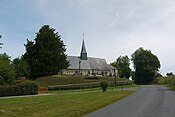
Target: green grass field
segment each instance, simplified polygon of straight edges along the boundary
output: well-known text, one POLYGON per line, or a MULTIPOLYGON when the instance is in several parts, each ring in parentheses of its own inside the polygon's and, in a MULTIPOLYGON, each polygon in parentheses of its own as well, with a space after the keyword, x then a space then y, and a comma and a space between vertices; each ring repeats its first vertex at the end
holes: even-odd
POLYGON ((3 117, 32 117, 80 117, 94 111, 99 109, 105 106, 121 99, 133 93, 133 91, 110 91, 106 92, 95 92, 91 93, 75 94, 55 95, 46 96, 30 97, 20 98, 4 99, 0 99, 0 116, 3 117))

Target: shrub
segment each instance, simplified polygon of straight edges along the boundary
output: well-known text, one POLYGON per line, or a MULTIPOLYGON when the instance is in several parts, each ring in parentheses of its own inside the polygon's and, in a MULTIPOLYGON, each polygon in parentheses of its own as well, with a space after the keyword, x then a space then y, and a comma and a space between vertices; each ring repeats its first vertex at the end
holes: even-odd
POLYGON ((155 79, 155 82, 158 84, 162 85, 171 84, 175 79, 174 77, 162 77, 155 79))
POLYGON ((174 89, 175 89, 175 77, 171 76, 172 77, 160 77, 155 80, 154 83, 161 85, 165 85, 169 86, 174 89))
POLYGON ((38 84, 36 82, 32 81, 24 81, 26 82, 22 82, 20 85, 20 86, 23 90, 23 94, 26 95, 31 95, 39 93, 38 92, 38 84))
POLYGON ((103 90, 103 92, 105 92, 108 86, 108 82, 106 81, 102 81, 101 80, 100 85, 103 90))
POLYGON ((3 53, 5 54, 0 54, 0 85, 4 85, 11 84, 13 80, 14 80, 16 75, 14 66, 11 64, 11 62, 10 58, 7 54, 3 53))
POLYGON ((38 93, 38 84, 36 82, 30 81, 26 81, 22 82, 22 83, 10 86, 0 86, 0 97, 5 96, 12 96, 27 95, 33 95, 38 93))

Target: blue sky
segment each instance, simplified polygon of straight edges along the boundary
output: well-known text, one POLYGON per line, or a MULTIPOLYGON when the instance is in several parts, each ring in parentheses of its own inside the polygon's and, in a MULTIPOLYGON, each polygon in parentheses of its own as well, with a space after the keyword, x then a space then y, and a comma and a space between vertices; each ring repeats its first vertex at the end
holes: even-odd
POLYGON ((27 39, 33 40, 35 38, 38 31, 43 25, 47 24, 56 29, 56 30, 61 36, 67 48, 67 55, 79 55, 81 48, 82 41, 84 32, 86 48, 88 52, 88 56, 95 57, 105 58, 108 63, 115 61, 120 55, 126 55, 130 56, 136 50, 140 47, 151 50, 158 57, 161 62, 161 66, 160 73, 165 74, 168 72, 175 72, 175 27, 175 0, 0 0, 0 33, 2 37, 0 41, 4 43, 3 47, 0 51, 0 53, 5 52, 13 58, 21 56, 25 51, 24 45, 27 39))

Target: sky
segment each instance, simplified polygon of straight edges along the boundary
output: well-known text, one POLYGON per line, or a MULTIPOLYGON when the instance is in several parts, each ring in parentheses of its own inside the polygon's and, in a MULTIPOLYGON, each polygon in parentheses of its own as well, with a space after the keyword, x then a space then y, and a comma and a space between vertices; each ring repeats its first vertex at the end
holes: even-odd
POLYGON ((0 42, 5 43, 0 50, 0 53, 6 53, 11 56, 12 59, 20 56, 25 53, 25 49, 24 44, 26 44, 26 39, 35 40, 36 34, 43 25, 49 25, 59 33, 67 49, 66 54, 76 56, 80 55, 80 52, 83 39, 83 32, 87 52, 89 57, 105 58, 108 64, 115 61, 118 57, 128 55, 130 59, 132 55, 138 48, 142 47, 145 49, 149 50, 159 58, 161 64, 160 73, 164 75, 169 72, 175 72, 175 4, 175 0, 0 0, 0 35, 2 35, 0 42))

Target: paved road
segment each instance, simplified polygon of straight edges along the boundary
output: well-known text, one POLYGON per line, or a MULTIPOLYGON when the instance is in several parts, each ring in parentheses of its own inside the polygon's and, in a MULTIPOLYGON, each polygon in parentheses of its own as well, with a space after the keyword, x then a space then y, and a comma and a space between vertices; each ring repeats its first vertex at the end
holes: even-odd
POLYGON ((85 116, 88 117, 175 117, 175 91, 172 91, 166 88, 166 87, 151 85, 146 85, 148 86, 140 86, 139 90, 135 93, 124 99, 118 102, 116 102, 110 105, 92 113, 88 115, 85 116))

